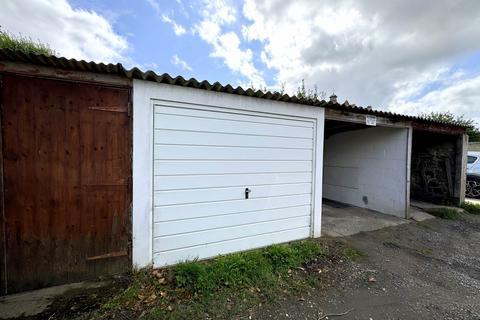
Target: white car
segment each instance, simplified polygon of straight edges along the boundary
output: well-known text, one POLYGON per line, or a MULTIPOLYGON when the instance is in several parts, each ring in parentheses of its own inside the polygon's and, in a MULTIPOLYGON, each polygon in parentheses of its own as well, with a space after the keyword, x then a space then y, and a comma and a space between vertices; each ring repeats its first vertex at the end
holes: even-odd
POLYGON ((467 174, 466 193, 466 197, 480 199, 480 152, 468 152, 467 159, 467 174))

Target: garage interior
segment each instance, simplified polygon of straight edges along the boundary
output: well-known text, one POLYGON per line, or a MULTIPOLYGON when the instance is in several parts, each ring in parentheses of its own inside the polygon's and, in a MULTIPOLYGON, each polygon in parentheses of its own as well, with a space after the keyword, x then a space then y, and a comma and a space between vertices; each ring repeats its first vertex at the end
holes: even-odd
POLYGON ((468 141, 463 128, 415 121, 401 122, 378 117, 376 126, 366 126, 365 116, 353 116, 345 112, 327 110, 325 125, 323 188, 323 211, 322 234, 331 236, 348 235, 363 231, 368 231, 405 222, 409 218, 419 219, 419 210, 440 205, 459 205, 464 201, 466 168, 466 156, 468 141))
POLYGON ((402 127, 368 126, 364 119, 325 120, 323 182, 322 235, 333 237, 350 235, 363 231, 369 231, 405 223, 409 206, 408 195, 408 128, 402 127))
POLYGON ((449 131, 449 133, 431 131, 420 128, 416 130, 414 127, 412 138, 411 182, 411 200, 444 205, 457 205, 464 201, 464 190, 465 182, 464 178, 465 172, 464 166, 465 161, 463 156, 465 148, 463 134, 449 131))
POLYGON ((335 120, 326 120, 325 129, 323 189, 323 198, 330 200, 380 212, 386 214, 402 218, 406 217, 407 193, 407 164, 408 128, 394 128, 375 126, 368 126, 364 124, 344 122, 335 120))

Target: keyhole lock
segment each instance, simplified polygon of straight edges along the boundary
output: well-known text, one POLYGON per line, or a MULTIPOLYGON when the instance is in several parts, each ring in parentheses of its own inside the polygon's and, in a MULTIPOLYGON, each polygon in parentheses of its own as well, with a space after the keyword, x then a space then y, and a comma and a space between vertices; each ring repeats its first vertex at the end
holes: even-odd
POLYGON ((246 188, 245 191, 245 199, 249 199, 249 193, 252 191, 248 188, 246 188))

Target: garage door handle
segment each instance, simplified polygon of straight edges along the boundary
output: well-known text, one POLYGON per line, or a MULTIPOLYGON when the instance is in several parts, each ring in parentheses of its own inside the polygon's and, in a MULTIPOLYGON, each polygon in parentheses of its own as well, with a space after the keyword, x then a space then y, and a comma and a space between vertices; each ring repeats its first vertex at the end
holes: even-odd
POLYGON ((249 193, 252 191, 248 188, 246 188, 245 191, 245 199, 249 199, 249 193))

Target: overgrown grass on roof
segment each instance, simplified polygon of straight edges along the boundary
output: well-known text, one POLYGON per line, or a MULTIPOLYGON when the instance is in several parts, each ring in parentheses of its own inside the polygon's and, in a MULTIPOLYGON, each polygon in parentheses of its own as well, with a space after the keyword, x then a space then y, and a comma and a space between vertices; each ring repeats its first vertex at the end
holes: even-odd
POLYGON ((49 55, 54 55, 57 53, 52 49, 50 48, 48 44, 40 43, 42 42, 32 40, 30 37, 26 37, 19 34, 15 35, 4 30, 0 29, 0 49, 8 49, 21 51, 25 53, 31 53, 49 55))

